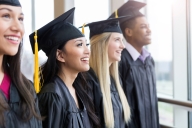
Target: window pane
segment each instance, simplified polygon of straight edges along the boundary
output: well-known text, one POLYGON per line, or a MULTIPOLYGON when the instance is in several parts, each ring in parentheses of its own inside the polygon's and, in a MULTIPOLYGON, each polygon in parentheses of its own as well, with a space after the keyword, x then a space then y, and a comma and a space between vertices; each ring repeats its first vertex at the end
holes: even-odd
POLYGON ((34 8, 35 12, 35 29, 38 29, 43 26, 49 22, 54 19, 54 1, 52 0, 35 0, 35 10, 34 8), (42 9, 42 5, 44 5, 43 7, 42 9))
MULTIPOLYGON (((162 97, 173 98, 173 89, 172 68, 172 0, 166 0, 166 5, 165 3, 160 1, 161 0, 147 0, 147 8, 146 10, 147 14, 147 18, 149 22, 152 33, 151 38, 152 36, 152 44, 148 46, 147 47, 155 61, 156 74, 157 86, 157 95, 162 97)), ((159 104, 159 109, 160 123, 162 124, 173 125, 173 110, 172 106, 167 105, 160 103, 159 104)))
MULTIPOLYGON (((31 0, 20 0, 21 6, 22 4, 22 9, 24 14, 24 18, 25 34, 23 40, 23 51, 22 58, 21 69, 24 75, 29 79, 33 81, 33 65, 34 61, 30 43, 29 40, 29 35, 35 30, 32 30, 32 4, 31 0)), ((40 0, 35 0, 35 9, 34 7, 35 13, 35 29, 38 29, 44 25, 52 20, 53 20, 54 16, 53 17, 54 9, 53 4, 53 0, 46 1, 48 0, 44 0, 38 1, 40 0), (42 4, 43 6, 45 2, 47 4, 43 8, 42 10, 42 4), (43 17, 43 21, 42 19, 43 17)), ((40 64, 46 60, 46 57, 44 53, 40 51, 39 56, 39 60, 40 64)))
POLYGON ((170 105, 165 103, 159 102, 161 103, 158 103, 159 112, 160 116, 160 124, 168 125, 169 126, 173 126, 173 106, 170 105))
MULTIPOLYGON (((79 27, 83 25, 85 23, 93 22, 106 19, 109 17, 109 0, 74 0, 75 6, 76 7, 75 12, 75 20, 74 22, 75 26, 79 27), (87 5, 91 5, 89 6, 85 6, 85 4, 87 5)), ((85 29, 85 35, 88 41, 89 37, 89 29, 87 26, 85 29)))
MULTIPOLYGON (((192 18, 192 2, 190 1, 189 0, 189 5, 190 9, 188 10, 189 12, 189 21, 188 21, 190 26, 189 31, 189 39, 190 43, 189 41, 191 48, 190 46, 188 50, 189 54, 189 57, 191 57, 190 60, 187 61, 190 61, 191 65, 190 64, 191 71, 187 71, 190 73, 191 77, 190 81, 192 82, 192 73, 191 75, 192 71, 192 61, 191 63, 192 59, 192 51, 191 53, 192 47, 192 22, 191 24, 192 18)), ((191 100, 192 102, 192 87, 190 87, 189 90, 189 100, 191 100)), ((192 86, 191 84, 190 86, 192 86)))
MULTIPOLYGON (((189 30, 190 28, 189 32, 190 31, 189 35, 189 39, 191 47, 189 47, 189 51, 187 52, 189 52, 189 56, 192 57, 192 51, 191 53, 192 47, 192 23, 191 25, 192 17, 192 2, 191 1, 187 1, 189 2, 189 7, 191 8, 187 11, 189 11, 189 23, 190 27, 189 30)), ((192 101, 192 87, 189 86, 192 86, 192 85, 189 85, 188 94, 189 92, 189 100, 192 101)), ((191 128, 192 126, 192 112, 189 112, 189 127, 191 128)), ((192 73, 191 75, 192 71, 192 68, 191 71, 188 71, 191 76, 189 76, 190 78, 190 83, 192 80, 192 73)), ((189 61, 190 61, 190 64, 191 62, 190 69, 192 66, 192 61, 191 63, 192 59, 191 57, 189 61)))
POLYGON ((31 32, 32 32, 32 28, 31 24, 32 26, 31 7, 31 0, 25 1, 27 0, 20 0, 20 2, 22 6, 22 10, 24 14, 24 21, 25 33, 23 39, 23 51, 21 63, 21 70, 24 75, 29 79, 32 80, 33 66, 32 68, 33 60, 33 56, 30 43, 29 41, 29 37, 28 37, 31 32))
MULTIPOLYGON (((35 0, 34 10, 35 12, 34 11, 35 15, 35 30, 32 31, 34 31, 40 28, 54 19, 54 0, 35 0), (43 5, 44 5, 43 7, 42 9, 42 4, 43 5), (47 5, 44 4, 47 3, 45 4, 47 5)), ((39 54, 38 52, 39 56, 39 64, 41 65, 45 62, 47 58, 45 54, 45 53, 40 50, 39 54)))

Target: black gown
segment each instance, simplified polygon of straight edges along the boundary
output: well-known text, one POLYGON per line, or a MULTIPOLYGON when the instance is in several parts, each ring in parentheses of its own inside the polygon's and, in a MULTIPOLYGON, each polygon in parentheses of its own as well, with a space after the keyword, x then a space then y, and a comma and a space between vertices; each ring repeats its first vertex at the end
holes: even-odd
MULTIPOLYGON (((2 91, 0 89, 1 96, 2 94, 8 103, 9 105, 9 110, 4 113, 5 121, 5 126, 3 127, 0 126, 0 128, 42 128, 42 124, 41 120, 39 120, 34 117, 33 117, 28 121, 24 121, 20 118, 22 113, 21 114, 21 109, 20 104, 22 100, 19 92, 16 86, 12 83, 11 82, 10 89, 10 98, 8 102, 7 99, 2 91)), ((37 113, 40 115, 38 107, 38 102, 36 94, 34 94, 35 101, 36 101, 35 105, 37 113)), ((32 84, 31 86, 33 86, 32 84)))
MULTIPOLYGON (((92 99, 95 107, 96 113, 96 114, 99 118, 101 123, 101 127, 104 128, 105 128, 104 117, 103 102, 102 98, 102 94, 99 83, 98 79, 95 74, 93 70, 91 68, 86 74, 86 81, 87 81, 90 88, 90 91, 88 93, 92 99)), ((119 95, 115 85, 115 83, 111 76, 111 87, 110 85, 111 91, 111 98, 113 107, 114 119, 114 128, 123 128, 127 127, 124 120, 123 110, 119 95)))
POLYGON ((156 82, 154 65, 154 61, 151 56, 147 57, 144 63, 139 59, 135 61, 134 61, 129 53, 125 48, 122 52, 121 60, 119 64, 119 70, 122 81, 123 88, 125 92, 129 104, 131 109, 131 122, 129 123, 129 127, 132 128, 159 128, 159 119, 157 102, 158 102, 156 90, 156 82))
POLYGON ((54 81, 50 83, 43 86, 43 87, 38 95, 39 101, 39 108, 42 116, 46 118, 43 121, 43 128, 91 128, 91 127, 87 113, 86 109, 81 98, 77 95, 79 103, 79 104, 81 107, 81 109, 78 109, 75 102, 68 89, 62 80, 57 76, 55 76, 54 81))

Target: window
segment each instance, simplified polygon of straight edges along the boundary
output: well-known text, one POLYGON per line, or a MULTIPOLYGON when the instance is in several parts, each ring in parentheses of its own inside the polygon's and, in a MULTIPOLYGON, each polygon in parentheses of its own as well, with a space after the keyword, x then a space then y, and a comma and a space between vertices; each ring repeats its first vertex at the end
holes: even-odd
MULTIPOLYGON (((54 17, 53 12, 54 12, 53 5, 53 0, 48 0, 50 1, 45 0, 37 1, 39 0, 32 1, 34 2, 33 4, 31 0, 25 1, 27 0, 20 0, 21 6, 22 4, 22 9, 24 14, 24 18, 25 34, 23 40, 23 51, 22 58, 21 69, 24 75, 29 79, 33 81, 33 65, 34 61, 30 43, 29 40, 29 36, 34 30, 32 29, 38 29, 44 25, 52 20, 53 20, 54 17), (43 6, 46 2, 46 6, 43 7, 43 10, 42 8, 42 4, 43 6), (33 26, 34 28, 31 27, 33 23, 36 26, 33 26), (33 16, 32 14, 34 14, 34 18, 33 16), (34 6, 31 5, 35 4, 34 5, 34 6), (42 19, 43 17, 43 21, 42 19), (32 8, 33 7, 35 8, 32 8)), ((43 52, 39 52, 39 59, 41 65, 46 59, 46 57, 43 52)))
MULTIPOLYGON (((85 23, 96 22, 94 21, 104 20, 108 18, 109 14, 109 0, 75 0, 74 4, 75 4, 74 6, 76 7, 75 12, 75 23, 74 21, 75 26, 79 27, 83 25, 85 23), (89 6, 85 6, 85 4, 87 5, 91 5, 89 6)), ((87 39, 88 41, 89 39, 89 29, 87 26, 85 29, 85 35, 87 39)))
MULTIPOLYGON (((146 10, 147 14, 146 16, 148 20, 152 33, 151 38, 152 36, 152 44, 148 45, 147 47, 155 61, 156 74, 157 92, 158 96, 164 97, 173 98, 173 79, 172 75, 173 75, 172 46, 172 41, 173 43, 172 36, 172 0, 167 0, 166 3, 156 0, 147 0, 146 10)), ((159 103, 158 105, 159 109, 160 123, 163 124, 169 125, 173 125, 173 107, 169 105, 163 103, 159 103)))
POLYGON ((159 96, 171 97, 172 99, 173 95, 173 86, 172 73, 173 75, 172 66, 172 17, 172 0, 167 0, 166 3, 158 1, 151 0, 147 0, 147 18, 150 25, 150 27, 152 31, 152 44, 148 46, 148 48, 152 55, 155 61, 156 67, 157 88, 157 92, 159 96))
POLYGON ((31 68, 33 64, 33 56, 30 43, 29 40, 29 35, 32 31, 32 16, 31 18, 32 11, 31 4, 31 0, 28 1, 24 0, 20 0, 20 2, 22 6, 22 10, 24 14, 24 21, 25 33, 23 39, 23 51, 21 65, 21 70, 22 72, 28 79, 33 80, 32 78, 33 68, 31 68))

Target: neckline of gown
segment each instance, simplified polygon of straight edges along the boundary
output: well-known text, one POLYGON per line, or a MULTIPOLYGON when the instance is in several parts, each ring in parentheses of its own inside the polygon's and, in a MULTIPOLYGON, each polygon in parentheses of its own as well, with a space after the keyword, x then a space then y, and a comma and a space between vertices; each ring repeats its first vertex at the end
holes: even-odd
POLYGON ((70 92, 68 88, 62 79, 58 76, 56 76, 63 84, 69 94, 70 98, 72 101, 74 105, 72 105, 74 110, 75 108, 77 111, 75 112, 79 112, 85 110, 86 110, 82 100, 79 95, 76 91, 75 89, 75 93, 76 93, 78 100, 78 102, 82 102, 79 104, 82 104, 82 108, 78 108, 73 97, 70 92), (75 107, 74 108, 74 106, 75 106, 75 107))

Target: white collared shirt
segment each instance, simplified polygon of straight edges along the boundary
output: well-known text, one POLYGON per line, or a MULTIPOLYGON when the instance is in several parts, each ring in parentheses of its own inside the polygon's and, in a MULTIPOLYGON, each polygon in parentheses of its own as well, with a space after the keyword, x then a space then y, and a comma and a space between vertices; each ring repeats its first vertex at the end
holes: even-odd
POLYGON ((142 61, 144 62, 147 57, 151 55, 150 54, 147 50, 143 48, 142 50, 142 54, 139 53, 130 43, 126 42, 125 41, 125 45, 126 49, 130 54, 133 60, 136 61, 141 55, 143 59, 142 61))

